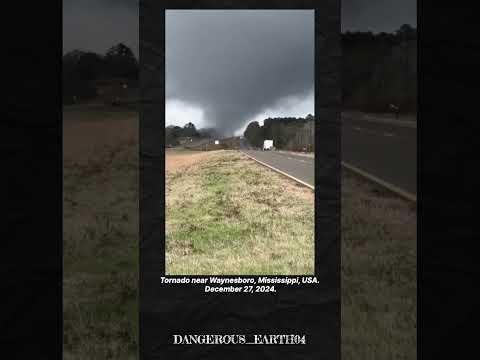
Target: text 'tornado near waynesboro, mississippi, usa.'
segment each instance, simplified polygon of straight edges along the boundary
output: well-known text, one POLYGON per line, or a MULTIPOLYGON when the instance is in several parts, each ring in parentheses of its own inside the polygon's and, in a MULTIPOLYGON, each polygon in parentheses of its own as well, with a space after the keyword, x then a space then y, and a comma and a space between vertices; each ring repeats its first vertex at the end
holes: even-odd
POLYGON ((230 277, 208 276, 195 277, 189 276, 177 276, 173 277, 163 276, 159 279, 162 285, 191 285, 204 287, 204 292, 221 293, 269 293, 267 292, 275 293, 279 287, 301 286, 305 286, 318 284, 318 279, 314 276, 264 276, 248 277, 244 276, 230 277))

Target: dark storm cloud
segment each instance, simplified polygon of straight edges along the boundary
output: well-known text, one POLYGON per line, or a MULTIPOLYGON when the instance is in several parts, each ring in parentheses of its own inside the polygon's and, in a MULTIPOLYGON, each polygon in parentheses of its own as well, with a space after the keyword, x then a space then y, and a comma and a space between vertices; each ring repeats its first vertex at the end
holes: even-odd
MULTIPOLYGON (((102 53, 111 46, 119 42, 123 42, 129 46, 138 54, 138 6, 139 0, 63 0, 63 42, 64 52, 76 49, 83 49, 102 53)), ((382 31, 389 32, 396 30, 405 22, 416 27, 416 0, 342 0, 342 30, 353 30, 378 32, 382 31)))
POLYGON ((138 15, 138 0, 63 0, 63 53, 76 49, 91 51, 103 54, 112 46, 121 42, 130 47, 138 57, 139 36, 138 15))
POLYGON ((392 32, 396 30, 403 24, 409 24, 415 27, 417 26, 416 20, 417 14, 417 0, 342 0, 342 31, 371 31, 375 33, 382 32, 392 32))
POLYGON ((244 125, 247 120, 269 106, 276 104, 281 99, 288 96, 306 96, 312 91, 314 84, 314 24, 312 11, 221 11, 195 11, 168 11, 166 18, 166 84, 167 98, 179 99, 202 108, 205 113, 205 120, 226 134, 230 134, 244 125))

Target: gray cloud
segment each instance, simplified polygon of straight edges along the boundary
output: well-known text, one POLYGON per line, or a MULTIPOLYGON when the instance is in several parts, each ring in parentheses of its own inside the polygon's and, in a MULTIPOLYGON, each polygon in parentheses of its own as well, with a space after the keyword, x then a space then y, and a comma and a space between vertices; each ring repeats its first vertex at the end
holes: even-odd
POLYGON ((392 32, 396 30, 402 25, 406 23, 416 27, 417 25, 416 19, 417 15, 417 0, 342 0, 342 31, 371 31, 375 33, 382 32, 392 32))
POLYGON ((112 46, 121 42, 130 47, 138 57, 139 39, 138 0, 63 0, 63 53, 76 49, 88 51, 92 51, 103 54, 112 46))
POLYGON ((167 98, 175 98, 197 105, 205 111, 205 120, 228 135, 243 125, 245 121, 267 107, 275 104, 281 98, 294 95, 305 96, 312 91, 314 84, 314 22, 312 11, 221 11, 221 10, 193 11, 168 11, 166 18, 166 82, 167 98))
MULTIPOLYGON (((63 47, 65 52, 75 49, 82 49, 103 53, 111 46, 119 42, 123 42, 130 47, 138 55, 139 40, 138 15, 138 6, 139 0, 63 0, 63 47)), ((395 30, 405 23, 416 26, 417 0, 342 0, 342 30, 384 32, 390 32, 395 30)))

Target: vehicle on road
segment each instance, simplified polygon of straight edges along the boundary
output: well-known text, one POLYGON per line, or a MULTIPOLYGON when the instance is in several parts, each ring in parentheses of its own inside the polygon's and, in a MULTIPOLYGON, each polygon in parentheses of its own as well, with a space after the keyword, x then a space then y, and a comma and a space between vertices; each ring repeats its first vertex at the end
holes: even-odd
POLYGON ((274 149, 273 148, 273 140, 264 140, 263 147, 263 151, 270 150, 274 149))

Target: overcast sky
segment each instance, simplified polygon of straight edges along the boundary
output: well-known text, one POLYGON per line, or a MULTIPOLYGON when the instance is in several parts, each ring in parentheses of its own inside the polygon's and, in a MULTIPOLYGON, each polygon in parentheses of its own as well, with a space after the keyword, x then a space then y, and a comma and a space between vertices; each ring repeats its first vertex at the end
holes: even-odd
MULTIPOLYGON (((253 11, 189 10, 183 11, 168 11, 166 21, 166 76, 167 96, 166 123, 183 125, 190 120, 198 127, 216 126, 226 134, 240 133, 249 121, 257 120, 261 123, 264 118, 278 116, 305 116, 313 112, 313 11, 253 11)), ((63 52, 78 49, 104 53, 113 45, 122 42, 131 48, 138 57, 138 0, 63 0, 63 52)), ((392 32, 405 23, 416 26, 416 0, 342 0, 342 31, 350 30, 355 31, 392 32)))
MULTIPOLYGON (((101 53, 105 53, 108 48, 119 42, 123 42, 138 54, 138 0, 63 0, 63 51, 65 52, 75 49, 89 50, 101 53)), ((417 5, 417 0, 342 0, 342 30, 354 30, 380 32, 390 32, 399 28, 402 24, 406 23, 416 27, 417 5)))

